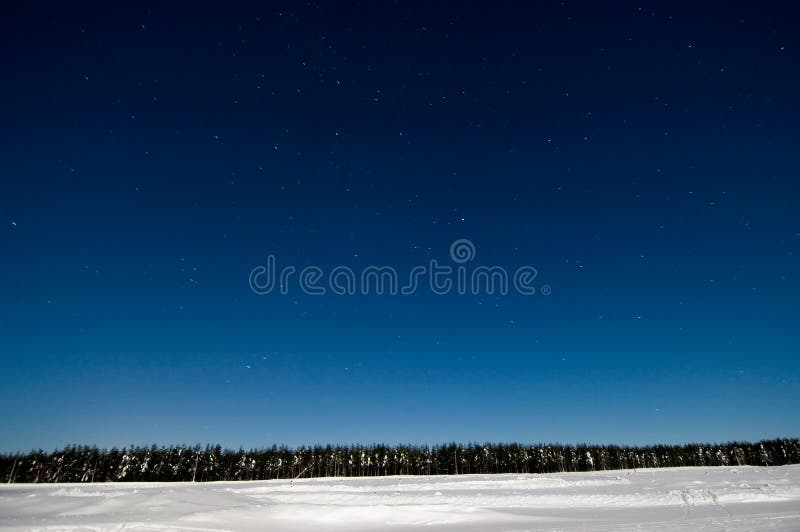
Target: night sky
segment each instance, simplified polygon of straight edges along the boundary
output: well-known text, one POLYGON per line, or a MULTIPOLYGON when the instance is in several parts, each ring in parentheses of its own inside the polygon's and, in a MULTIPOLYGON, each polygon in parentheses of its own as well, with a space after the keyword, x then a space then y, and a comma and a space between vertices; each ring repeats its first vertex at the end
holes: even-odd
POLYGON ((575 3, 459 3, 331 2, 229 7, 4 4, 0 18, 0 358, 1 450, 50 449, 72 443, 101 445, 218 443, 235 448, 281 444, 478 441, 655 443, 798 436, 800 241, 798 154, 800 11, 789 3, 712 4, 628 3, 602 7, 575 3), (306 295, 298 287, 259 296, 248 286, 250 272, 274 254, 279 265, 362 268, 385 264, 403 273, 434 259, 450 265, 450 244, 460 238, 475 243, 474 265, 535 266, 537 294, 437 294, 422 288, 409 295, 306 295))

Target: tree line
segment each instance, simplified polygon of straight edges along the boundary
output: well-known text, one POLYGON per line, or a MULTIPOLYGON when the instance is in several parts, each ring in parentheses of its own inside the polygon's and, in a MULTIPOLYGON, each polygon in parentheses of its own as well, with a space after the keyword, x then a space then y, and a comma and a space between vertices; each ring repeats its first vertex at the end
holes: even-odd
POLYGON ((619 469, 690 466, 773 466, 800 463, 800 439, 775 439, 756 442, 732 442, 721 444, 654 445, 640 447, 609 445, 482 444, 406 445, 321 445, 291 449, 285 446, 248 450, 228 450, 218 446, 135 446, 106 450, 91 446, 71 446, 49 453, 39 450, 26 453, 0 454, 0 480, 10 483, 140 481, 212 481, 289 479, 313 477, 351 477, 360 476, 578 472, 619 469))

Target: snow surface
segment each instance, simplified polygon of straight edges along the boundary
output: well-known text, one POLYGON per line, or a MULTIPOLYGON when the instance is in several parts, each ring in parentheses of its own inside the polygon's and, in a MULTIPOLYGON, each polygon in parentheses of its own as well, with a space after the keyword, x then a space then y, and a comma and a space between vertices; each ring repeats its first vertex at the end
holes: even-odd
POLYGON ((182 531, 243 530, 295 531, 312 530, 424 530, 437 531, 617 530, 800 530, 800 465, 777 467, 721 467, 653 469, 536 475, 530 474, 333 478, 244 482, 186 483, 24 484, 0 485, 0 530, 178 530, 182 531))

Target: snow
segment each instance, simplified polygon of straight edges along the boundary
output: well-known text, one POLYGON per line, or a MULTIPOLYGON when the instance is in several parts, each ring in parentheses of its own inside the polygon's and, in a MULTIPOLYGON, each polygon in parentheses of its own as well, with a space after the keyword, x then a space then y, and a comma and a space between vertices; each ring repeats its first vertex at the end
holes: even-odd
POLYGON ((628 470, 584 473, 374 477, 196 483, 17 484, 0 486, 0 530, 168 530, 185 531, 248 530, 293 531, 317 530, 466 531, 583 530, 800 530, 800 465, 776 467, 716 467, 628 470))

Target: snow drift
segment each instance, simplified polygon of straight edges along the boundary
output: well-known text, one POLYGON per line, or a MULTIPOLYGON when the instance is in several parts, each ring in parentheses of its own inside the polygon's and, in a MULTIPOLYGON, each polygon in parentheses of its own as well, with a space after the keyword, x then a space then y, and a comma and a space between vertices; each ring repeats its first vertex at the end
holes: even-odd
POLYGON ((800 465, 773 467, 712 467, 606 471, 585 473, 375 477, 194 483, 13 484, 0 487, 0 527, 4 530, 175 530, 185 531, 240 530, 301 531, 305 530, 480 531, 575 530, 800 530, 800 465))

